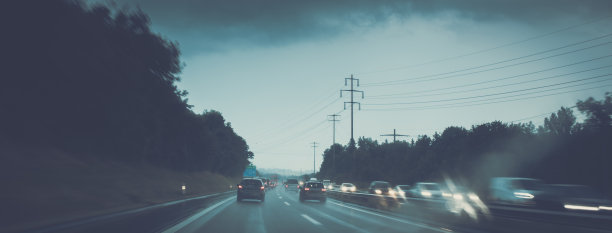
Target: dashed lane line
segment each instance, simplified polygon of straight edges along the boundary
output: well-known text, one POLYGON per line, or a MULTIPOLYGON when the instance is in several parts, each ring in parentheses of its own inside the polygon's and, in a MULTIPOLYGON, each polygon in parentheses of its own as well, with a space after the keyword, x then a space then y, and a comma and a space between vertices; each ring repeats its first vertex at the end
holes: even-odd
POLYGON ((312 224, 317 225, 322 225, 322 224, 309 216, 305 214, 300 215, 303 217, 312 223, 312 224))

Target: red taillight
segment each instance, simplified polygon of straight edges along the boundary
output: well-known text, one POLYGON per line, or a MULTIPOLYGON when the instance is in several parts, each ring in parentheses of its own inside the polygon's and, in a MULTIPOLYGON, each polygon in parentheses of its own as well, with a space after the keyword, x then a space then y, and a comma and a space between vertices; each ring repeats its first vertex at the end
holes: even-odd
POLYGON ((298 190, 300 187, 298 184, 297 186, 298 190))
POLYGON ((309 191, 309 188, 304 188, 305 191, 309 191))
POLYGON ((322 191, 325 192, 326 190, 327 189, 323 188, 322 191))
POLYGON ((288 185, 285 185, 286 188, 288 188, 288 185))
POLYGON ((265 189, 263 185, 262 187, 261 185, 260 190, 264 190, 265 189))
POLYGON ((241 189, 244 187, 242 185, 238 185, 238 188, 241 189))

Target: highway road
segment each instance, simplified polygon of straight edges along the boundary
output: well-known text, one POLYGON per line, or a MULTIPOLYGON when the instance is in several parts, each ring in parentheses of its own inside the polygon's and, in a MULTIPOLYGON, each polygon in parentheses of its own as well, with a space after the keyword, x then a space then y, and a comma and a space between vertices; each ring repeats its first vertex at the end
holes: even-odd
POLYGON ((436 232, 471 232, 475 233, 492 232, 612 232, 612 229, 591 229, 578 226, 570 226, 543 221, 535 222, 522 219, 507 218, 487 224, 474 225, 443 219, 438 216, 425 213, 420 209, 407 203, 401 205, 398 209, 391 211, 373 209, 329 198, 325 204, 315 201, 299 202, 297 193, 279 188, 267 191, 265 203, 257 200, 246 200, 237 203, 234 191, 203 198, 199 198, 187 201, 180 201, 159 206, 77 221, 37 230, 32 232, 168 232, 258 233, 318 232, 357 232, 361 233, 398 232, 413 232, 417 233, 436 232))

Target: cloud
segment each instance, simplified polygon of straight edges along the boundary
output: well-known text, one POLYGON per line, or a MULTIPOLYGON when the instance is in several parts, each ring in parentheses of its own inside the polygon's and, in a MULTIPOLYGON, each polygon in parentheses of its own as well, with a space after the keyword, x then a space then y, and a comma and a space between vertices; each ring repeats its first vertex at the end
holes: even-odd
MULTIPOLYGON (((569 16, 588 18, 602 17, 610 14, 612 7, 612 1, 604 0, 478 0, 415 0, 409 1, 395 0, 246 0, 125 0, 118 3, 139 7, 151 16, 154 26, 173 35, 179 35, 181 43, 191 48, 199 47, 209 49, 229 44, 241 44, 265 46, 274 46, 312 39, 332 37, 347 32, 375 26, 385 23, 392 19, 407 19, 414 16, 427 18, 449 13, 472 21, 485 22, 500 20, 511 20, 531 24, 554 21, 569 16)), ((90 0, 96 2, 103 2, 108 0, 90 0)))

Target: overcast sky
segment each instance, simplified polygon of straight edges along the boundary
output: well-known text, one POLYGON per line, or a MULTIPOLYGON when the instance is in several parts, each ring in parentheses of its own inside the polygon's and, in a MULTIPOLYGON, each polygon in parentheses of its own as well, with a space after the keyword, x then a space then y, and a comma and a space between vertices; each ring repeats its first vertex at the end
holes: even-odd
POLYGON ((362 84, 357 89, 365 92, 365 99, 355 99, 361 102, 361 111, 355 111, 355 137, 369 137, 381 141, 393 139, 379 136, 397 129, 398 133, 412 135, 404 140, 443 131, 448 126, 466 127, 496 120, 507 122, 533 122, 539 126, 545 117, 562 106, 571 107, 577 101, 591 96, 601 99, 606 91, 612 91, 612 1, 519 0, 505 1, 478 0, 450 1, 376 1, 346 0, 342 1, 230 0, 207 1, 125 0, 114 3, 119 7, 139 7, 151 17, 153 29, 168 39, 179 43, 185 65, 178 88, 189 91, 189 102, 197 113, 210 109, 221 111, 239 135, 244 137, 255 155, 254 164, 264 168, 281 168, 312 171, 313 141, 320 143, 316 150, 317 170, 322 159, 321 153, 332 144, 332 123, 327 121, 327 115, 337 113, 342 116, 336 126, 336 142, 346 144, 350 137, 350 111, 343 108, 348 95, 339 96, 340 89, 346 89, 344 79, 353 74, 362 84))

